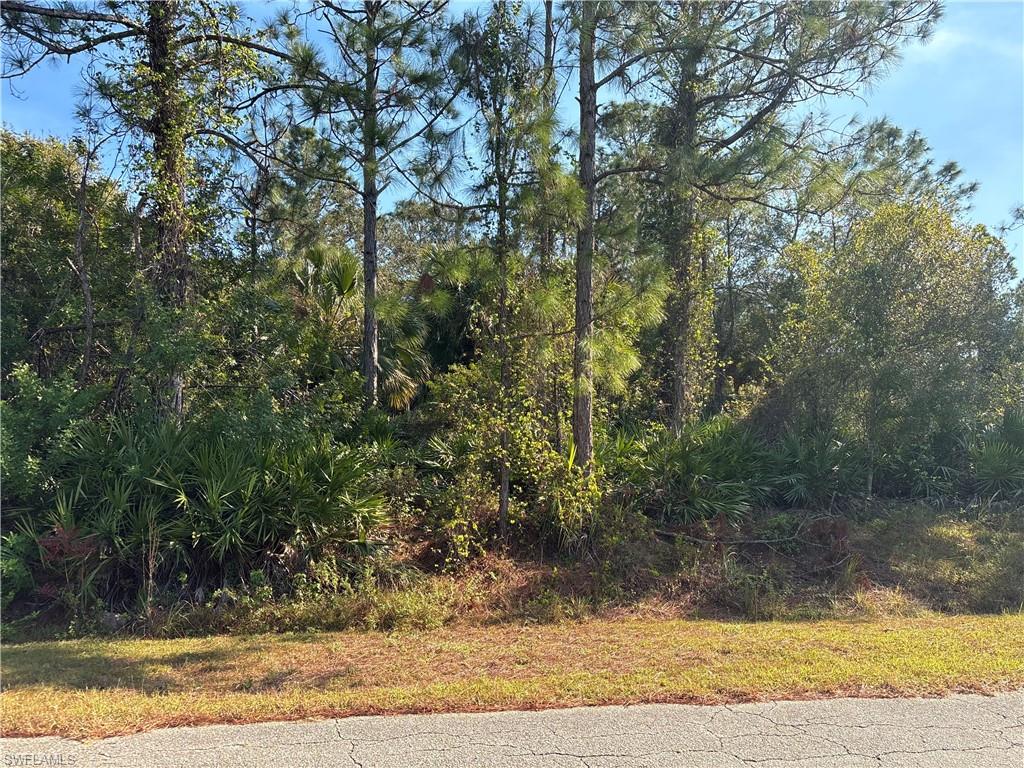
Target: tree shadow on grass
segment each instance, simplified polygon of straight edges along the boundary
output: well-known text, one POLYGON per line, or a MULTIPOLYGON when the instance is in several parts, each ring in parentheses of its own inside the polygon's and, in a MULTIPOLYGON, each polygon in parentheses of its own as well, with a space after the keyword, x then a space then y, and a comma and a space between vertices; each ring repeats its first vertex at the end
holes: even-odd
POLYGON ((497 623, 522 620, 544 623, 621 609, 642 608, 681 618, 791 621, 916 615, 930 611, 952 614, 985 614, 1022 611, 1024 594, 1024 508, 938 509, 923 503, 877 503, 857 518, 822 516, 822 512, 760 512, 748 529, 733 535, 752 544, 720 547, 713 543, 697 544, 700 532, 680 528, 675 539, 624 540, 605 562, 567 561, 556 564, 524 559, 506 567, 505 585, 488 608, 489 619, 497 623), (804 516, 818 524, 801 523, 804 516))
POLYGON ((126 654, 111 654, 111 642, 87 642, 83 643, 36 643, 4 647, 2 657, 2 690, 7 691, 36 686, 46 686, 70 690, 125 689, 148 693, 171 693, 191 689, 193 682, 188 674, 174 675, 164 670, 194 665, 210 666, 229 663, 233 654, 230 648, 206 649, 165 654, 155 652, 134 654, 130 659, 126 654))
POLYGON ((971 514, 961 510, 939 512, 921 504, 895 507, 888 513, 867 521, 855 533, 853 544, 863 556, 863 572, 876 584, 900 589, 928 610, 950 613, 992 613, 1020 611, 1024 605, 1024 509, 1015 508, 971 514))

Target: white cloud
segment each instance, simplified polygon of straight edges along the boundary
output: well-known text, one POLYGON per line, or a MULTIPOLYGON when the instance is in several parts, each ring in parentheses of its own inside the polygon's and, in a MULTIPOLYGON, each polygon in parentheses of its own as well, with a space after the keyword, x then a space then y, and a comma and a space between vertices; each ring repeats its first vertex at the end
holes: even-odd
POLYGON ((953 54, 969 50, 975 53, 988 53, 1000 58, 1007 59, 1019 64, 1024 60, 1024 46, 1019 42, 1015 43, 978 35, 967 29, 950 26, 941 26, 929 39, 913 43, 903 51, 904 61, 908 63, 935 63, 946 59, 953 54))

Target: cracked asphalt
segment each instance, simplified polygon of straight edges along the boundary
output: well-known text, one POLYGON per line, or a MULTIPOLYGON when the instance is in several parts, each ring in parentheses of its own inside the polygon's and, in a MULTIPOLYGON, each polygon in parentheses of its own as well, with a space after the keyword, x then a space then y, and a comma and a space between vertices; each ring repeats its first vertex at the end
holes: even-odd
POLYGON ((841 699, 714 706, 668 705, 615 706, 526 712, 360 717, 332 720, 177 728, 83 743, 56 738, 2 739, 3 765, 114 766, 128 768, 201 768, 216 766, 272 767, 337 766, 348 768, 561 768, 690 767, 839 768, 871 767, 936 768, 1024 768, 1024 691, 994 696, 958 695, 937 699, 841 699))

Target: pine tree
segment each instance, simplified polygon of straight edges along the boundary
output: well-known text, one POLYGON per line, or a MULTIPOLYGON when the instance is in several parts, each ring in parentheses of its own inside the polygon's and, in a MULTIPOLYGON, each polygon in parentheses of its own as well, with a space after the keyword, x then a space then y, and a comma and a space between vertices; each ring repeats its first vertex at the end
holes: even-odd
POLYGON ((849 93, 882 70, 903 41, 927 34, 939 11, 934 2, 865 5, 860 3, 779 5, 680 2, 644 5, 653 53, 644 59, 637 81, 656 97, 661 112, 657 139, 665 155, 659 181, 664 195, 662 241, 674 284, 664 325, 668 354, 672 429, 679 431, 697 401, 690 389, 700 371, 695 371, 697 326, 706 321, 699 310, 707 295, 711 255, 707 210, 717 203, 763 200, 774 174, 786 167, 786 149, 807 139, 800 132, 807 124, 786 125, 786 110, 821 94, 849 93))
MULTIPOLYGON (((351 186, 361 199, 363 212, 362 243, 364 302, 362 370, 366 403, 370 408, 377 403, 379 368, 379 323, 377 313, 379 199, 394 182, 404 179, 417 184, 415 150, 427 148, 430 165, 445 165, 439 152, 451 138, 444 125, 454 115, 453 106, 457 94, 443 52, 444 4, 431 2, 367 0, 361 3, 340 3, 319 0, 308 13, 327 22, 332 48, 327 59, 307 42, 296 52, 295 80, 301 85, 299 92, 302 105, 344 155, 350 172, 359 179, 351 186)), ((428 173, 439 173, 435 166, 428 173)))
MULTIPOLYGON (((507 399, 512 387, 512 360, 516 354, 517 341, 512 335, 510 286, 513 259, 519 254, 519 234, 514 218, 521 205, 522 192, 535 181, 536 161, 547 153, 553 116, 543 97, 544 64, 535 60, 537 20, 531 15, 517 15, 511 3, 500 0, 484 15, 467 15, 455 31, 466 84, 466 94, 475 115, 475 131, 480 139, 481 175, 473 191, 480 202, 474 208, 488 217, 490 247, 495 259, 497 287, 497 324, 494 332, 499 371, 497 395, 505 422, 507 418, 507 399)), ((503 537, 509 524, 510 478, 510 433, 506 424, 500 436, 499 477, 499 521, 503 537)))

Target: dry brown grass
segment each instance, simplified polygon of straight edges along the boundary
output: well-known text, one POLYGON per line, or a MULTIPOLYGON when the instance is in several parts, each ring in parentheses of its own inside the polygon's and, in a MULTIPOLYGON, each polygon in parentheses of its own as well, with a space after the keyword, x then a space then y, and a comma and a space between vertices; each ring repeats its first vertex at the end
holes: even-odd
POLYGON ((57 734, 77 738, 106 736, 168 726, 382 713, 529 708, 653 701, 709 702, 844 695, 931 695, 963 690, 990 691, 1024 686, 1024 615, 991 615, 840 621, 751 623, 630 618, 584 620, 537 626, 458 627, 400 634, 350 632, 303 635, 263 635, 164 640, 80 640, 7 646, 3 654, 2 722, 5 735, 57 734))

